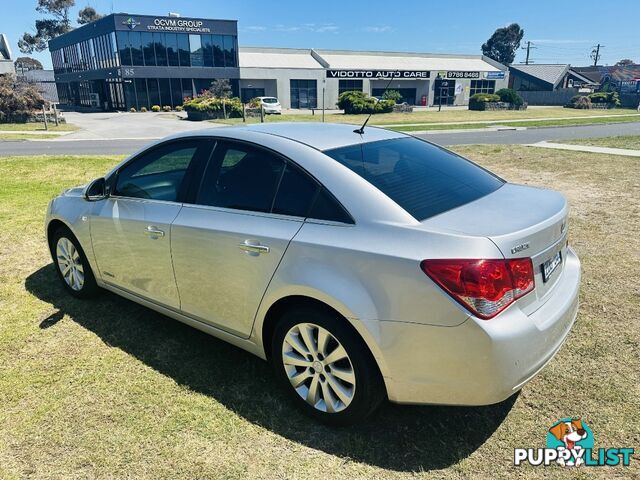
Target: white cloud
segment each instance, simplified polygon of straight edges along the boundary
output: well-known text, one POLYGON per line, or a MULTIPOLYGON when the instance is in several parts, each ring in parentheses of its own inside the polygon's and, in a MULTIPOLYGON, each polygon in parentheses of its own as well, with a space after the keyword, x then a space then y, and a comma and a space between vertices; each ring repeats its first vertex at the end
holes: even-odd
POLYGON ((364 28, 364 31, 374 33, 381 33, 394 31, 392 27, 388 25, 382 25, 380 26, 368 26, 364 28))
POLYGON ((263 31, 267 30, 267 26, 253 25, 252 26, 248 26, 243 28, 244 30, 249 31, 263 31))

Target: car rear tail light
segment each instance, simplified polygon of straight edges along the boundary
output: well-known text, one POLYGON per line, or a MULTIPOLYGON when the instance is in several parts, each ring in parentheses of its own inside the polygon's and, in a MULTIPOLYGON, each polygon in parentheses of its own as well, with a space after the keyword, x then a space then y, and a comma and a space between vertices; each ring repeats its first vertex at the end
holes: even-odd
POLYGON ((498 259, 494 260, 478 259, 445 259, 423 260, 420 268, 435 282, 458 302, 478 317, 482 319, 491 319, 506 308, 517 299, 532 291, 535 286, 533 266, 530 257, 519 259, 498 259))

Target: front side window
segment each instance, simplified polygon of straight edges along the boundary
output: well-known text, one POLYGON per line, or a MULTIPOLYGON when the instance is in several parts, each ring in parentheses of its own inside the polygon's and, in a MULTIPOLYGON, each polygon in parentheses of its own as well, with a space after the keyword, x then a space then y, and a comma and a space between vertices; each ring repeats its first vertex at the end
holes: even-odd
POLYGON ((493 192, 502 186, 504 181, 471 162, 442 148, 415 138, 408 137, 397 139, 368 143, 331 150, 324 153, 350 169, 369 182, 419 221, 468 203, 493 192))
POLYGON ((172 201, 178 201, 180 191, 188 168, 202 142, 197 140, 189 140, 174 143, 156 148, 149 152, 143 154, 122 168, 118 173, 114 194, 120 196, 145 199, 172 201))

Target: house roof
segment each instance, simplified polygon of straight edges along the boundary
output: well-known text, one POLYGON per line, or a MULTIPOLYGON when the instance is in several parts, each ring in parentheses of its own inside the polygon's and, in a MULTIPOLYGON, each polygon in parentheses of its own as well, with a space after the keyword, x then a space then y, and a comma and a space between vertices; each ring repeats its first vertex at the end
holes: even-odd
POLYGON ((312 55, 310 49, 265 48, 255 47, 239 47, 239 64, 241 68, 251 67, 254 68, 293 68, 320 69, 324 67, 316 61, 312 55))
POLYGON ((453 71, 473 71, 490 72, 506 70, 506 67, 486 57, 479 55, 451 55, 420 53, 340 50, 249 47, 239 47, 240 68, 292 68, 370 70, 413 70, 432 71, 436 70, 453 71))
POLYGON ((554 87, 558 84, 568 71, 571 66, 568 64, 531 64, 527 65, 516 65, 518 66, 510 65, 510 71, 521 72, 529 76, 550 84, 554 87))

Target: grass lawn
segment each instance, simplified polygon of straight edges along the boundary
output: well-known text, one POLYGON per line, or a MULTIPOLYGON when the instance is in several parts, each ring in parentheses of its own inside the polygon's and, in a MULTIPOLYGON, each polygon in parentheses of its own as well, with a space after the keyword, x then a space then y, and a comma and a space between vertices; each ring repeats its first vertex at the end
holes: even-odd
POLYGON ((560 143, 604 147, 640 150, 640 135, 630 135, 628 136, 619 136, 596 138, 579 139, 569 140, 564 140, 557 142, 560 143))
MULTIPOLYGON (((372 115, 369 123, 373 125, 393 125, 446 123, 479 122, 488 122, 518 120, 530 120, 565 117, 578 118, 587 116, 618 115, 635 115, 635 120, 640 120, 640 114, 634 109, 596 110, 582 110, 557 107, 552 108, 533 108, 523 111, 491 111, 483 112, 464 109, 447 109, 440 112, 434 109, 409 113, 393 113, 372 115)), ((295 114, 269 115, 265 116, 265 122, 278 122, 321 121, 321 111, 314 115, 306 114, 295 114)), ((361 124, 366 120, 367 115, 325 114, 326 122, 361 124)), ((230 119, 226 120, 213 120, 214 123, 236 124, 242 123, 242 119, 230 119)), ((259 117, 248 117, 247 122, 252 123, 260 122, 259 117)))
POLYGON ((580 415, 593 430, 597 447, 640 447, 640 322, 640 269, 637 254, 640 249, 640 163, 637 159, 519 146, 466 146, 455 149, 511 181, 560 189, 571 200, 570 241, 583 261, 582 303, 577 323, 560 353, 519 395, 499 405, 478 408, 386 406, 365 425, 347 429, 326 429, 294 411, 274 384, 269 367, 260 360, 222 342, 107 292, 94 301, 73 300, 59 285, 43 239, 43 216, 48 200, 64 188, 85 182, 103 173, 120 159, 116 157, 0 157, 0 478, 359 478, 626 478, 640 477, 640 459, 637 452, 629 467, 582 468, 570 472, 559 467, 513 467, 514 447, 544 447, 548 427, 560 418, 580 415))
POLYGON ((0 130, 0 141, 17 140, 31 140, 36 139, 36 140, 40 139, 44 140, 45 139, 50 139, 59 138, 61 135, 51 134, 40 134, 18 133, 5 133, 0 130))
MULTIPOLYGON (((45 127, 44 123, 0 123, 0 132, 23 131, 45 131, 45 127)), ((79 130, 79 127, 73 124, 61 123, 57 126, 53 123, 48 123, 49 130, 54 131, 74 131, 79 130)))

